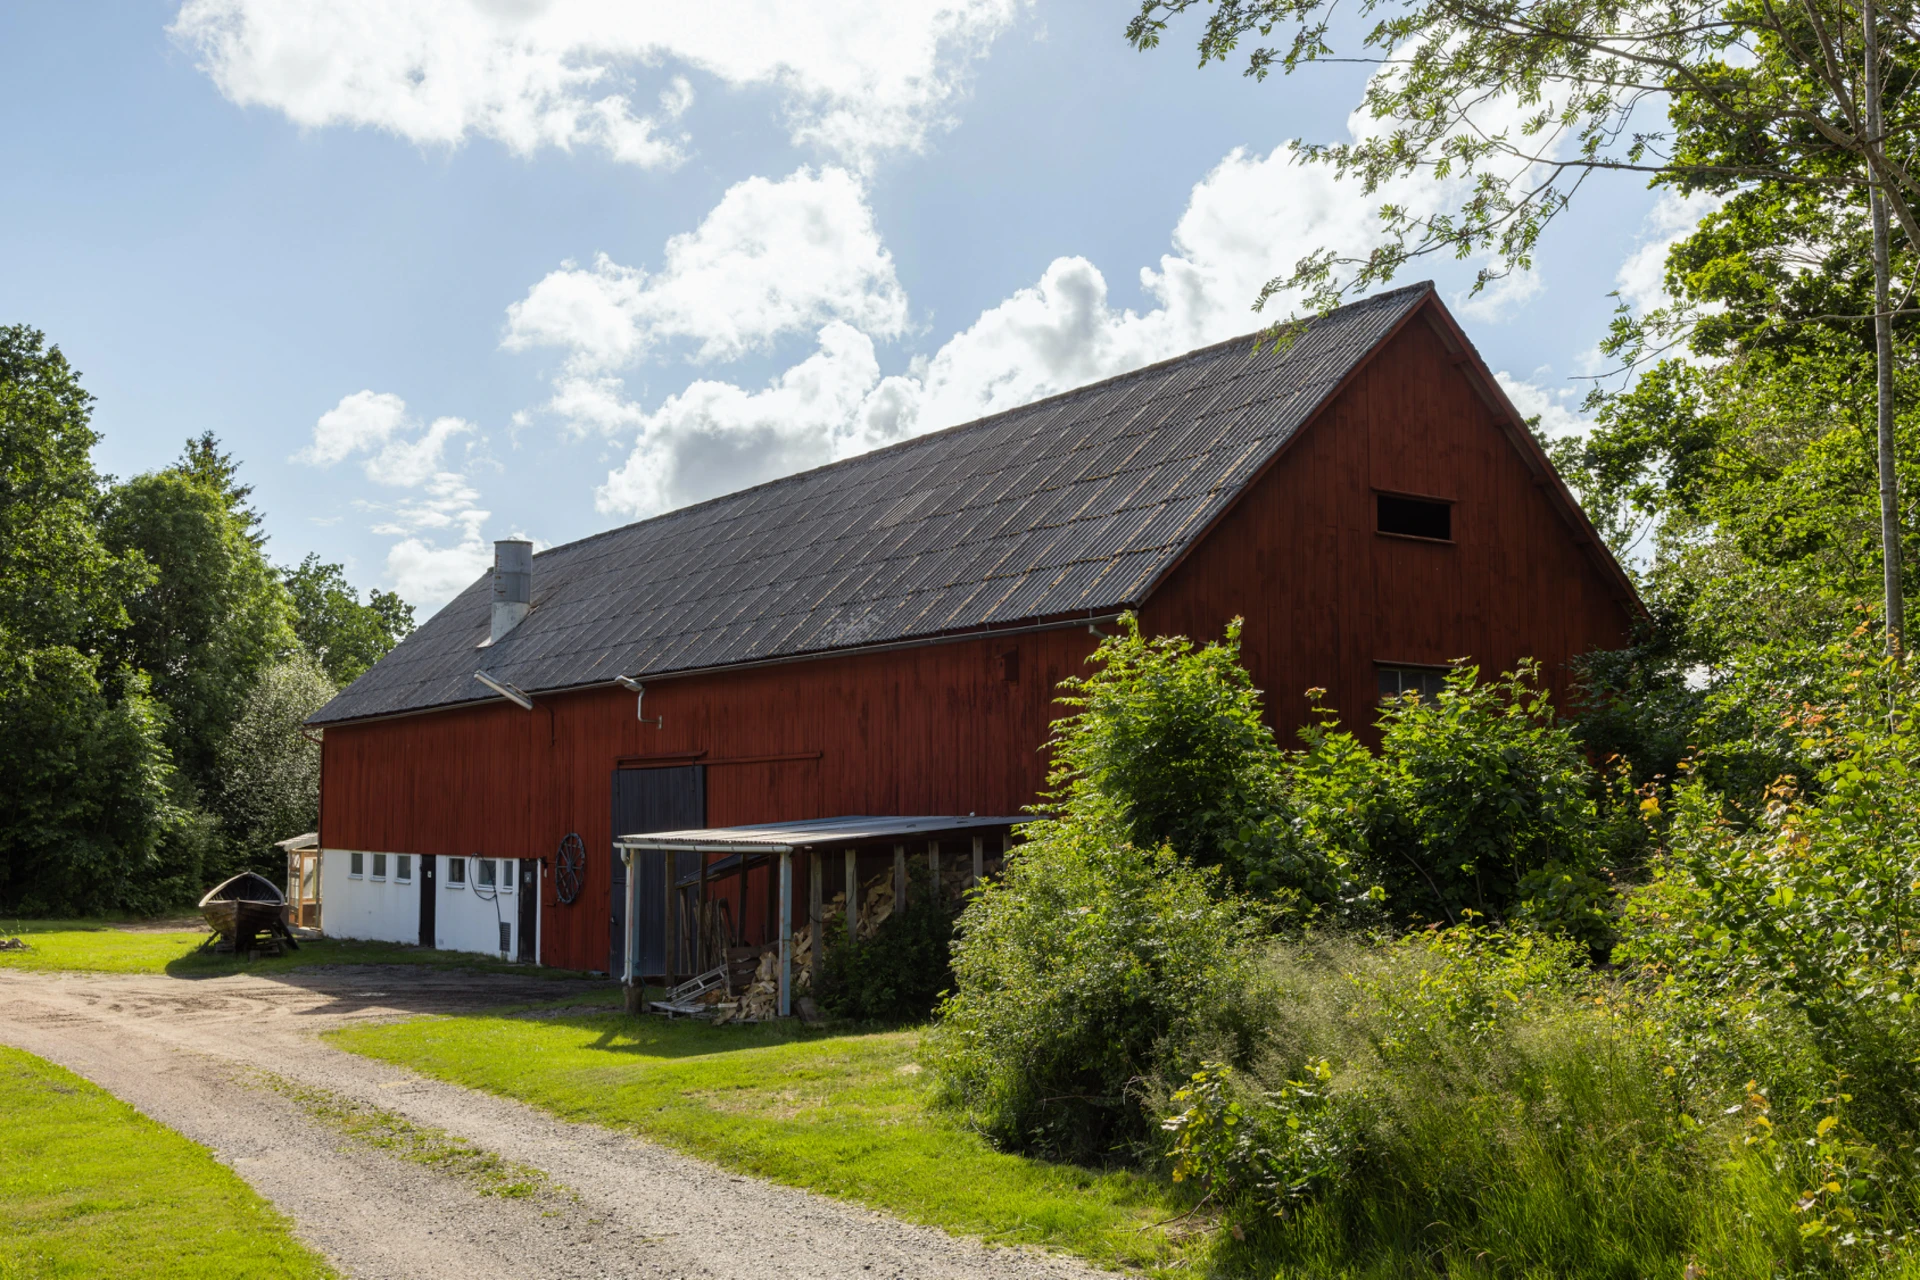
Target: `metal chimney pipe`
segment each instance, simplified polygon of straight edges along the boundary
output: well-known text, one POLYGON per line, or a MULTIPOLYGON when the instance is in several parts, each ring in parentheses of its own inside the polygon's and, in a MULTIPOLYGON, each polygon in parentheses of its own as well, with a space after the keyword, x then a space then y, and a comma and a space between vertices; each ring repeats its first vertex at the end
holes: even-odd
POLYGON ((492 578, 491 643, 497 643, 520 623, 530 609, 532 565, 532 542, 520 539, 505 539, 495 541, 495 560, 492 578))

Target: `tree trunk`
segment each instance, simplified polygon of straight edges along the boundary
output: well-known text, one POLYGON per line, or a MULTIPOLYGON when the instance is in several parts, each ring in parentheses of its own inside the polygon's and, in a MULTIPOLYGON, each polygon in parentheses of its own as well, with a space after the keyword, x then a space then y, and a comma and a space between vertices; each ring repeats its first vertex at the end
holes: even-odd
MULTIPOLYGON (((1869 158, 1870 204, 1874 282, 1877 444, 1887 651, 1898 658, 1902 650, 1904 627, 1904 601, 1902 589, 1902 549, 1897 467, 1895 451, 1890 282, 1890 232, 1887 202, 1883 190, 1884 177, 1869 158)), ((1863 78, 1864 116, 1869 152, 1883 146, 1881 116, 1882 88, 1874 8, 1870 1, 1863 6, 1864 74, 1863 78)))

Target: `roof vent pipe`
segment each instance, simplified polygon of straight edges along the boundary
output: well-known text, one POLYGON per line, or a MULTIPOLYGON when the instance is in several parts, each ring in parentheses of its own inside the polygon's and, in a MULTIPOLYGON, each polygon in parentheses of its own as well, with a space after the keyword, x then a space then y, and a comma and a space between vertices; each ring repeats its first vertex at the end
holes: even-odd
POLYGON ((532 565, 532 542, 521 539, 504 539, 495 542, 495 559, 492 577, 491 635, 489 643, 496 643, 510 632, 523 620, 530 608, 532 565))

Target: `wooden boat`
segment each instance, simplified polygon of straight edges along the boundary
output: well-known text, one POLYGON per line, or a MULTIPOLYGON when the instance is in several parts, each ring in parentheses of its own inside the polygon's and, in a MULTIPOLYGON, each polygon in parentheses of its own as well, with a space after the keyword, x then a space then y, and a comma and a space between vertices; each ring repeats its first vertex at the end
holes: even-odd
POLYGON ((286 901, 282 890, 271 881, 253 872, 244 872, 225 881, 208 892, 199 903, 201 913, 216 936, 237 947, 245 947, 255 937, 262 934, 291 941, 291 935, 283 919, 286 901))

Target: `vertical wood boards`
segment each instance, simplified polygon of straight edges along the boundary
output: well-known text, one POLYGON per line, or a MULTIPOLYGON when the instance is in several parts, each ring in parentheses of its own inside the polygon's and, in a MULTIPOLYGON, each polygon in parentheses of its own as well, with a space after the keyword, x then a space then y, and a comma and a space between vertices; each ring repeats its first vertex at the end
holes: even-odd
POLYGON ((1528 657, 1540 659, 1557 703, 1565 706, 1572 658, 1588 650, 1624 644, 1631 630, 1631 613, 1580 544, 1583 535, 1563 518, 1432 327, 1415 320, 1393 337, 1164 582, 1141 612, 1146 630, 1216 639, 1230 617, 1244 617, 1243 654, 1283 740, 1309 716, 1307 689, 1320 688, 1348 726, 1368 737, 1377 697, 1376 664, 1439 665, 1465 657, 1493 675, 1528 657), (1443 544, 1376 533, 1375 498, 1382 491, 1451 499, 1453 540, 1443 544))

